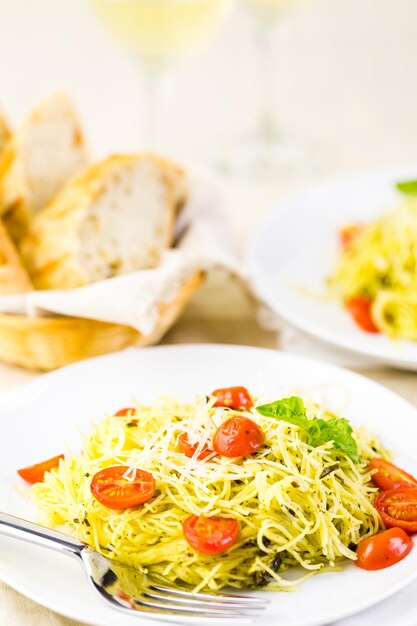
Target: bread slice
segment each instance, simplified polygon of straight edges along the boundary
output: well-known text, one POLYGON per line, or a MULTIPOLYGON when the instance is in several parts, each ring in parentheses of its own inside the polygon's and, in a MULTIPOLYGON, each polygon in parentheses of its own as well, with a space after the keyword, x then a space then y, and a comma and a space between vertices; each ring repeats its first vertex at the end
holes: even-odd
POLYGON ((70 98, 66 93, 58 93, 49 97, 36 108, 8 140, 0 156, 0 212, 14 240, 19 241, 33 216, 39 212, 73 175, 84 168, 88 161, 85 143, 77 116, 70 98))
POLYGON ((151 155, 116 155, 92 166, 72 180, 32 222, 20 246, 22 256, 37 289, 66 289, 78 287, 117 275, 156 266, 163 250, 172 244, 176 212, 185 195, 186 179, 184 171, 173 163, 151 155))
POLYGON ((4 225, 0 219, 0 294, 13 294, 31 291, 33 288, 31 281, 27 272, 23 265, 16 248, 9 235, 4 225))

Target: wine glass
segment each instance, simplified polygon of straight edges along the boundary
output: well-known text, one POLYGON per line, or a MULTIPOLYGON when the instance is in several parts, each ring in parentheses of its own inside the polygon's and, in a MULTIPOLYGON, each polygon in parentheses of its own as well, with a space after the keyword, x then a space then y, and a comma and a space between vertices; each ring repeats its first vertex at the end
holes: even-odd
POLYGON ((172 69, 176 68, 181 60, 205 42, 232 7, 234 0, 91 0, 97 15, 107 29, 132 55, 140 60, 144 74, 145 88, 145 106, 143 148, 153 150, 156 144, 158 119, 162 97, 166 91, 172 77, 172 69))
POLYGON ((240 0, 252 17, 256 45, 259 58, 259 82, 258 89, 261 101, 261 115, 254 130, 238 138, 228 145, 223 147, 221 153, 215 159, 216 168, 223 172, 245 178, 256 178, 268 181, 299 179, 311 171, 317 156, 307 144, 296 138, 289 136, 277 121, 273 93, 273 87, 275 75, 275 48, 288 30, 291 14, 306 0, 240 0))

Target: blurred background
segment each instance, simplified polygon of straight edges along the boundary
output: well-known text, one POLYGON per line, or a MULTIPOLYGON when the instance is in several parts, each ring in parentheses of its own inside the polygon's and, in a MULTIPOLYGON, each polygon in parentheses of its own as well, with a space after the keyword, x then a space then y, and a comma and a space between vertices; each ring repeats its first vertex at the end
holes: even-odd
MULTIPOLYGON (((275 49, 275 103, 291 131, 313 140, 327 156, 326 171, 343 170, 413 159, 417 144, 417 88, 414 77, 417 42, 415 31, 417 4, 414 0, 305 0, 292 13, 288 35, 275 49)), ((1 106, 12 119, 19 120, 35 102, 57 87, 63 87, 73 94, 79 106, 96 156, 119 150, 134 150, 140 148, 141 120, 143 112, 142 85, 138 68, 102 27, 87 0, 12 0, 0 0, 1 106)), ((177 72, 176 94, 165 109, 160 128, 161 147, 179 158, 202 160, 210 150, 236 134, 253 126, 259 109, 258 59, 254 42, 252 19, 239 5, 199 54, 177 72)))
MULTIPOLYGON (((223 178, 223 187, 229 215, 242 250, 250 232, 256 227, 262 215, 273 209, 282 198, 313 179, 373 166, 417 161, 417 85, 414 79, 415 60, 417 56, 417 3, 412 0, 307 0, 298 3, 291 12, 287 36, 274 46, 270 96, 280 120, 291 132, 314 145, 321 158, 320 172, 313 169, 296 183, 278 176, 266 182, 247 178, 223 178)), ((33 105, 51 91, 62 87, 71 92, 80 110, 94 157, 100 157, 111 152, 143 149, 144 83, 141 68, 109 34, 97 18, 88 0, 35 0, 0 0, 1 106, 13 122, 21 119, 33 105)), ((263 103, 259 79, 261 69, 259 52, 254 35, 254 19, 238 0, 234 10, 200 51, 177 68, 175 91, 160 115, 158 146, 162 152, 199 167, 209 165, 212 154, 221 152, 228 141, 255 127, 263 103)), ((249 315, 247 305, 229 306, 225 302, 224 315, 245 317, 249 315)), ((196 315, 210 307, 210 298, 205 297, 199 306, 199 294, 187 314, 196 315)), ((213 301, 230 295, 213 288, 213 301)))

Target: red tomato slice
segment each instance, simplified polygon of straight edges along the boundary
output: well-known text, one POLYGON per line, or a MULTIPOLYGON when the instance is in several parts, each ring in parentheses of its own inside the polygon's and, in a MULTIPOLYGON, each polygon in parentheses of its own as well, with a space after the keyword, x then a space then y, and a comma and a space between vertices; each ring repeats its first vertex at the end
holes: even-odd
POLYGON ((130 407, 126 407, 121 409, 114 414, 116 416, 129 416, 134 415, 136 411, 135 408, 130 407))
POLYGON ((356 552, 357 556, 356 565, 361 568, 367 570, 379 570, 390 566, 400 561, 411 551, 413 544, 412 540, 402 528, 392 528, 381 533, 363 540, 359 544, 356 552))
MULTIPOLYGON (((188 440, 188 436, 186 432, 184 432, 179 435, 178 440, 178 446, 181 452, 182 452, 189 458, 193 457, 195 452, 198 447, 198 443, 190 444, 188 440)), ((214 451, 209 448, 205 445, 200 452, 197 457, 198 460, 203 460, 212 455, 214 451)))
POLYGON ((146 502, 152 498, 155 492, 155 481, 151 473, 138 469, 135 470, 133 479, 129 480, 123 476, 130 468, 126 466, 113 466, 102 470, 95 474, 91 483, 91 491, 94 497, 102 504, 108 508, 117 510, 131 508, 135 507, 146 502))
POLYGON ((346 250, 353 242, 363 230, 363 226, 358 224, 352 224, 341 229, 339 233, 340 242, 343 250, 346 250))
POLYGON ((264 434, 261 428, 255 422, 248 418, 242 417, 232 417, 221 424, 216 431, 213 441, 213 449, 220 455, 233 458, 247 455, 257 451, 263 443, 264 439, 264 434))
POLYGON ((227 550, 236 541, 239 531, 238 522, 233 519, 218 517, 212 517, 208 518, 201 516, 192 515, 183 522, 184 536, 191 547, 198 552, 203 554, 212 555, 218 554, 227 550))
POLYGON ((397 527, 411 533, 417 532, 417 488, 407 487, 398 487, 393 489, 382 492, 375 501, 375 505, 384 523, 388 528, 397 527))
POLYGON ((389 490, 398 487, 403 487, 407 486, 412 487, 417 487, 417 481, 413 476, 386 460, 381 458, 372 458, 370 462, 370 469, 373 470, 377 469, 378 470, 372 477, 372 479, 381 490, 389 490))
POLYGON ((378 333, 379 331, 372 318, 371 310, 372 300, 363 296, 354 296, 346 300, 345 304, 346 308, 349 312, 359 327, 366 332, 373 333, 378 333))
POLYGON ((59 460, 65 458, 63 454, 56 456, 51 458, 45 461, 17 470, 17 472, 23 479, 32 484, 43 481, 45 473, 59 466, 59 460))
POLYGON ((226 407, 238 410, 250 410, 254 405, 248 390, 244 387, 238 386, 237 387, 221 388, 213 391, 211 395, 216 397, 218 401, 213 405, 216 407, 226 407))

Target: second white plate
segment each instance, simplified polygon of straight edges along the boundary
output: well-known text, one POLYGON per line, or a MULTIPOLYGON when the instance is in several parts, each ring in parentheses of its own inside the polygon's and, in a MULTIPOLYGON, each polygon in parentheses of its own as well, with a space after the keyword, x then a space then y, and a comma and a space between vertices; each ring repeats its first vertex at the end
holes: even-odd
POLYGON ((325 283, 332 270, 339 250, 338 231, 348 223, 371 221, 398 201, 399 197, 395 189, 395 182, 417 177, 417 164, 412 166, 381 169, 332 180, 318 185, 301 193, 284 203, 266 219, 254 236, 248 251, 248 266, 251 283, 255 292, 278 316, 311 335, 328 343, 393 366, 417 370, 417 342, 393 341, 385 336, 365 333, 358 328, 338 302, 313 296, 325 292, 325 283))

